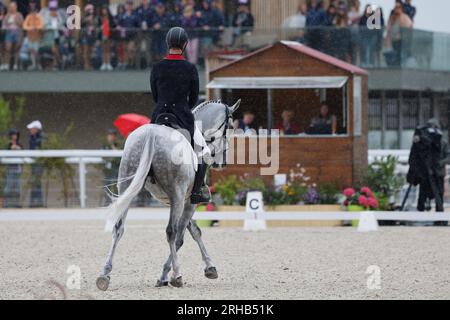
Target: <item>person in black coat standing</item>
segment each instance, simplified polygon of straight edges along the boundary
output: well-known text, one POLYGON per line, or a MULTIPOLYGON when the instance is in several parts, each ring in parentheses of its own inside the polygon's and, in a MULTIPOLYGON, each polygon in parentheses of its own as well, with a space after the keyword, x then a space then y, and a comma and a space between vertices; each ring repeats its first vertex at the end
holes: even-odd
MULTIPOLYGON (((188 42, 188 36, 184 29, 179 27, 175 27, 170 29, 166 37, 166 41, 169 49, 169 53, 164 59, 153 66, 150 80, 152 93, 156 106, 152 116, 153 121, 156 121, 161 114, 168 113, 175 115, 181 127, 189 132, 192 145, 195 129, 194 117, 191 110, 196 106, 199 94, 199 79, 198 72, 195 66, 184 59, 183 54, 188 42)), ((191 196, 191 203, 195 204, 209 202, 209 198, 202 194, 202 187, 207 169, 207 164, 203 161, 199 161, 199 163, 191 196)), ((206 142, 202 141, 200 145, 206 145, 206 142)))

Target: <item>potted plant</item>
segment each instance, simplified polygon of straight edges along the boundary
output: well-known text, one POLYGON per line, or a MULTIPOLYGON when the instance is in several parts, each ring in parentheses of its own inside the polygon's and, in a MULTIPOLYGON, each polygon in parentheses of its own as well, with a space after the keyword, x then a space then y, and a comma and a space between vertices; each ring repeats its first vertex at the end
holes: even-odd
MULTIPOLYGON (((370 210, 375 210, 379 208, 379 203, 375 195, 369 187, 362 187, 360 191, 357 192, 354 188, 348 188, 343 191, 343 194, 346 198, 343 204, 349 212, 358 212, 370 210)), ((357 227, 359 223, 359 220, 352 220, 352 226, 357 227)))

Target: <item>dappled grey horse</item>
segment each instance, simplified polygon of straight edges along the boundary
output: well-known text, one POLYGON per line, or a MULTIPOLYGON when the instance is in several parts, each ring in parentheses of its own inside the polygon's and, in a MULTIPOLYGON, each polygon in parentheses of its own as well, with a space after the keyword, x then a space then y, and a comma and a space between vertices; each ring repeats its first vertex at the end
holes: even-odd
MULTIPOLYGON (((166 232, 170 250, 170 255, 163 267, 163 272, 156 285, 166 287, 169 283, 173 286, 180 288, 183 284, 177 252, 183 243, 184 235, 187 228, 199 246, 205 266, 205 277, 215 280, 218 276, 217 271, 208 254, 201 238, 201 231, 192 218, 196 207, 190 203, 190 196, 194 181, 197 161, 201 161, 192 149, 190 141, 180 132, 168 127, 154 124, 150 124, 139 128, 130 135, 126 142, 119 170, 118 184, 119 196, 115 198, 110 208, 105 229, 112 232, 112 243, 103 272, 97 279, 97 287, 101 290, 107 290, 109 284, 113 257, 118 243, 124 232, 125 221, 129 207, 133 199, 144 186, 152 195, 162 203, 170 206, 170 216, 166 232), (173 267, 173 274, 169 282, 169 272, 173 267)), ((211 159, 217 163, 217 158, 225 158, 229 137, 229 132, 232 125, 232 114, 239 108, 240 100, 232 108, 220 102, 209 101, 202 104, 194 109, 193 113, 197 123, 201 124, 201 130, 211 151, 211 159)))

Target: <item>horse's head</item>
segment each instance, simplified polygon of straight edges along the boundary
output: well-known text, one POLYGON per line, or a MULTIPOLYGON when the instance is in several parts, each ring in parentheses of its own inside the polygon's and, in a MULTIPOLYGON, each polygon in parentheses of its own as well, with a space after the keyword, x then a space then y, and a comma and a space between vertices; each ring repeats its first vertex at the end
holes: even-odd
POLYGON ((233 126, 232 114, 239 108, 241 101, 240 99, 236 104, 231 107, 219 101, 208 101, 195 108, 193 112, 196 119, 208 145, 211 149, 214 160, 214 167, 219 168, 226 165, 227 152, 228 150, 230 136, 233 126))

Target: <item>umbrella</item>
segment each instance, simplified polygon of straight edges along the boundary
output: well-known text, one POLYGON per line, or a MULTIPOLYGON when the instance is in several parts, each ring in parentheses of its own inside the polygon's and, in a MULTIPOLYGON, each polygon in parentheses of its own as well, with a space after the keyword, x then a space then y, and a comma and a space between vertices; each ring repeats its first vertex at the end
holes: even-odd
POLYGON ((152 121, 147 117, 142 115, 136 114, 123 114, 118 117, 114 122, 114 126, 118 129, 122 136, 126 138, 130 135, 133 131, 142 126, 150 123, 152 121))

